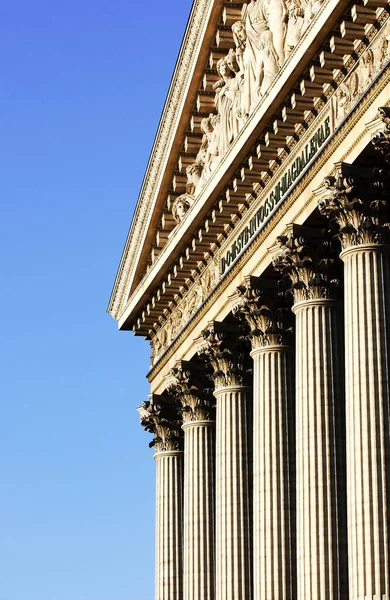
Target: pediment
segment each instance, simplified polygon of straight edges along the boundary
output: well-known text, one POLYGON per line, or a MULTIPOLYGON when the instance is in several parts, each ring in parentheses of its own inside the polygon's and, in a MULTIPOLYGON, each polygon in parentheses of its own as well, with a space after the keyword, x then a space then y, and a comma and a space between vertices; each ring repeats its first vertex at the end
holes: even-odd
MULTIPOLYGON (((308 2, 304 12, 291 8, 301 2, 269 2, 231 3, 212 0, 197 0, 194 4, 150 159, 109 305, 109 311, 118 321, 120 329, 132 329, 138 334, 151 336, 184 295, 191 296, 195 307, 197 295, 207 294, 223 275, 223 258, 228 261, 229 240, 233 230, 244 239, 244 215, 258 214, 260 205, 269 197, 295 154, 297 162, 305 151, 308 158, 311 144, 316 143, 316 153, 337 125, 345 103, 342 90, 349 76, 347 94, 358 96, 363 90, 352 89, 357 83, 353 73, 360 58, 388 19, 387 2, 364 0, 358 4, 335 0, 308 2), (252 75, 255 69, 263 69, 262 74, 252 75)), ((181 319, 184 323, 191 318, 191 298, 181 319)), ((377 53, 384 51, 377 43, 377 53)))

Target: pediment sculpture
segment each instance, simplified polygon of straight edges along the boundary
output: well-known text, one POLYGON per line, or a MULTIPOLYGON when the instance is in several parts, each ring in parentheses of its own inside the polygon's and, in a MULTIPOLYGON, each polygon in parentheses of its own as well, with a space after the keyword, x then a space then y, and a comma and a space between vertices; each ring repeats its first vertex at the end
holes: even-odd
MULTIPOLYGON (((321 7, 323 0, 251 0, 247 6, 241 20, 235 22, 232 26, 233 39, 235 47, 230 49, 225 57, 221 58, 217 64, 217 71, 220 78, 213 86, 215 93, 215 112, 201 121, 202 141, 195 162, 187 167, 187 190, 193 201, 199 194, 233 141, 270 86, 281 67, 321 7)), ((181 213, 183 218, 186 211, 182 205, 181 213)), ((174 213, 175 220, 179 223, 178 218, 174 213)))

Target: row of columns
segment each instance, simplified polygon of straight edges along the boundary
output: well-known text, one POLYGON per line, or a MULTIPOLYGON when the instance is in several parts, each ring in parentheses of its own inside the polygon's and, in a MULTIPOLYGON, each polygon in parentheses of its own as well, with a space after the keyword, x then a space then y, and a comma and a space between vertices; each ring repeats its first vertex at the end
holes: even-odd
POLYGON ((204 363, 178 363, 167 378, 167 398, 154 398, 141 408, 141 422, 155 434, 157 470, 157 545, 156 600, 390 600, 389 530, 390 510, 390 395, 389 384, 390 284, 388 231, 388 176, 384 171, 364 172, 341 162, 318 193, 320 213, 329 219, 334 235, 329 239, 302 226, 290 225, 271 250, 279 281, 248 277, 231 298, 232 312, 245 327, 238 332, 225 323, 210 322, 198 342, 198 354, 204 363), (340 287, 339 256, 344 264, 344 290, 340 287), (208 369, 211 383, 205 383, 208 369), (344 296, 344 311, 339 309, 344 296))

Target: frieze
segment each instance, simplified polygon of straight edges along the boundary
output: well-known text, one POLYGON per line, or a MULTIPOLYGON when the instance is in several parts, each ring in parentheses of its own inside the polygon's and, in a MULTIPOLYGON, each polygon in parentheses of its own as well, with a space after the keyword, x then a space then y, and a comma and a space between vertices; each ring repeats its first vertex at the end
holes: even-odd
POLYGON ((344 120, 366 91, 374 79, 387 63, 390 57, 390 22, 388 19, 384 26, 378 34, 377 29, 371 28, 375 36, 369 46, 363 45, 364 49, 358 61, 346 78, 340 81, 340 85, 331 99, 334 107, 335 121, 335 126, 338 126, 344 120))
POLYGON ((154 199, 155 191, 155 182, 160 179, 165 166, 172 137, 179 120, 180 113, 179 109, 185 95, 188 81, 191 75, 191 67, 194 55, 198 53, 213 1, 209 0, 197 0, 194 5, 185 41, 178 59, 176 70, 176 75, 173 79, 163 113, 138 203, 115 282, 109 306, 109 311, 116 319, 122 305, 128 284, 128 280, 138 257, 132 245, 133 240, 141 239, 148 224, 149 206, 154 199))
POLYGON ((195 162, 187 167, 187 191, 196 198, 210 178, 233 141, 244 127, 246 122, 268 90, 289 56, 323 6, 323 0, 272 0, 253 0, 243 5, 242 18, 231 25, 234 44, 217 63, 217 71, 219 79, 213 84, 215 112, 202 119, 201 124, 202 138, 195 162))
POLYGON ((181 330, 190 320, 204 302, 210 293, 217 285, 219 278, 219 269, 217 260, 211 260, 208 264, 195 279, 194 283, 190 286, 184 297, 179 300, 176 307, 165 319, 156 332, 151 338, 152 353, 151 360, 153 366, 161 356, 167 349, 181 330))
MULTIPOLYGON (((353 114, 343 126, 336 131, 327 147, 308 172, 299 182, 281 208, 248 248, 242 256, 248 260, 260 247, 266 237, 272 233, 272 229, 280 222, 312 180, 335 152, 368 109, 389 84, 389 74, 385 71, 378 80, 374 82, 369 91, 364 97, 353 114)), ((232 282, 236 278, 240 262, 239 260, 235 267, 228 272, 221 282, 219 287, 214 289, 200 308, 192 318, 191 327, 195 327, 208 317, 212 305, 217 299, 217 294, 224 294, 232 282)), ((148 376, 149 381, 153 381, 167 364, 179 347, 190 334, 190 330, 184 325, 174 344, 167 348, 163 357, 152 366, 148 376)), ((299 207, 296 218, 307 210, 312 204, 313 198, 309 197, 299 207)), ((366 133, 360 133, 350 148, 354 148, 366 133)), ((345 160, 349 156, 346 152, 341 159, 345 160)))
POLYGON ((263 198, 260 205, 256 207, 256 212, 249 215, 242 230, 221 257, 220 267, 222 276, 236 261, 251 241, 265 225, 290 192, 292 187, 301 175, 310 165, 319 153, 332 132, 332 117, 328 107, 317 124, 313 125, 314 131, 310 128, 311 136, 305 136, 299 145, 295 147, 294 151, 288 161, 288 165, 284 168, 283 172, 272 185, 270 193, 262 194, 263 198))
MULTIPOLYGON (((386 18, 381 18, 382 30, 373 29, 375 35, 371 35, 370 46, 363 43, 357 48, 356 59, 349 61, 350 71, 340 82, 339 87, 329 87, 332 93, 324 95, 316 104, 319 114, 311 122, 307 130, 299 140, 291 138, 290 152, 284 154, 280 167, 273 176, 269 176, 266 186, 246 214, 244 227, 240 224, 240 228, 245 229, 249 221, 249 230, 241 239, 242 248, 231 261, 230 267, 243 253, 289 194, 293 186, 277 201, 275 210, 269 211, 273 201, 268 198, 268 216, 265 206, 263 215, 259 211, 263 203, 259 205, 261 198, 267 199, 266 194, 274 191, 274 198, 278 199, 278 191, 275 192, 274 181, 279 190, 279 174, 283 171, 280 187, 282 193, 284 183, 288 186, 289 177, 288 173, 290 169, 290 180, 295 176, 295 183, 316 159, 320 151, 335 129, 360 100, 381 69, 385 67, 390 57, 390 22, 386 13, 386 18), (341 85, 346 85, 351 77, 355 77, 354 72, 360 80, 357 92, 349 100, 348 109, 342 106, 342 119, 340 115, 340 108, 336 107, 338 91, 341 85), (312 157, 310 143, 313 136, 317 136, 317 152, 312 157), (250 221, 258 211, 255 222, 259 224, 259 229, 255 230, 255 226, 252 221, 252 235, 250 221), (317 133, 324 121, 331 117, 322 133, 317 133), (291 169, 299 153, 301 161, 295 163, 294 174, 291 169), (374 70, 367 67, 373 57, 374 70), (305 156, 302 162, 302 150, 305 156), (323 101, 327 95, 327 102, 323 101)), ((232 244, 242 232, 233 227, 227 241, 195 279, 193 283, 177 302, 177 304, 170 314, 166 317, 150 332, 152 351, 152 367, 156 364, 177 336, 185 327, 220 281, 221 277, 229 267, 226 263, 226 255, 232 244), (225 255, 225 266, 221 263, 225 255)))

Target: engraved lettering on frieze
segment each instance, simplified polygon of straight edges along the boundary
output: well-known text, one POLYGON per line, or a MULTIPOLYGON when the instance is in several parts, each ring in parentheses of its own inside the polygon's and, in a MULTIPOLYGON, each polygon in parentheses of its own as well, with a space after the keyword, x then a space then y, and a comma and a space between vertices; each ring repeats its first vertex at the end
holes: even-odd
POLYGON ((292 155, 291 161, 290 165, 277 180, 274 187, 258 207, 256 213, 252 215, 246 225, 226 251, 221 258, 221 273, 222 275, 232 266, 255 236, 262 230, 266 223, 282 203, 303 171, 311 164, 322 148, 332 132, 330 116, 326 116, 323 120, 316 128, 311 137, 299 153, 292 155))

